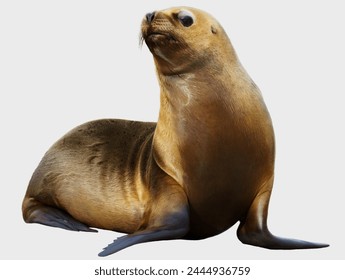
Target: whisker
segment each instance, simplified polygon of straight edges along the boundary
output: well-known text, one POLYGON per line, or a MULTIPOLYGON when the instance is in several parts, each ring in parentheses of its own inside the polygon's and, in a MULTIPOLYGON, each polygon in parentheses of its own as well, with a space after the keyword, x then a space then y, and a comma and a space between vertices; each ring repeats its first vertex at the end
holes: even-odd
POLYGON ((144 38, 142 32, 140 32, 138 38, 139 36, 139 48, 142 48, 144 40, 144 38))

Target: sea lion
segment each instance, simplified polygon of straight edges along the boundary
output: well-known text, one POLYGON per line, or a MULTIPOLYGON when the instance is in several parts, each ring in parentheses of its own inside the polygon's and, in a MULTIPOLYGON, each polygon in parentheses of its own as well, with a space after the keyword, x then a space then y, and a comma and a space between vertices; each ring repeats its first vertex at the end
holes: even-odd
POLYGON ((123 120, 98 120, 81 125, 65 135, 48 150, 31 178, 23 203, 23 216, 25 221, 77 231, 95 231, 93 227, 128 233, 107 246, 99 255, 106 256, 132 245, 143 242, 171 239, 201 239, 217 235, 240 221, 237 236, 243 243, 272 249, 290 249, 321 248, 329 245, 298 240, 280 238, 271 234, 267 227, 268 206, 274 178, 275 141, 271 119, 259 90, 243 68, 223 28, 211 15, 197 9, 185 7, 178 7, 146 14, 142 22, 142 37, 153 55, 160 87, 160 110, 157 124, 123 120))

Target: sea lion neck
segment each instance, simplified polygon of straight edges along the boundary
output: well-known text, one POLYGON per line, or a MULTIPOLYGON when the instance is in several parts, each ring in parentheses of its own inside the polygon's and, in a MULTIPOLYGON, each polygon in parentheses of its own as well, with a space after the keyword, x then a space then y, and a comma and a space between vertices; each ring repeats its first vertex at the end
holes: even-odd
POLYGON ((157 126, 154 136, 154 157, 160 167, 168 174, 180 183, 184 181, 183 174, 178 170, 184 170, 185 155, 184 151, 188 150, 191 151, 190 147, 196 140, 201 147, 206 147, 209 140, 221 133, 224 120, 231 118, 229 107, 231 104, 231 91, 232 83, 222 78, 226 75, 226 71, 219 71, 218 75, 211 79, 204 73, 210 73, 203 68, 195 71, 178 75, 166 75, 158 74, 159 82, 161 90, 160 95, 160 108, 157 126), (170 154, 169 161, 162 160, 164 154, 170 154))
MULTIPOLYGON (((244 150, 251 151, 257 146, 256 141, 261 138, 262 132, 267 130, 270 136, 271 125, 270 119, 259 90, 238 61, 234 62, 218 63, 219 68, 200 68, 188 73, 177 75, 165 75, 158 73, 160 88, 160 111, 154 138, 154 157, 160 167, 178 182, 184 185, 185 180, 183 170, 187 170, 191 173, 197 170, 204 172, 207 168, 205 164, 209 165, 216 161, 226 161, 228 157, 237 156, 238 151, 244 150), (198 150, 208 150, 218 149, 215 147, 223 147, 223 153, 199 153, 198 150), (201 168, 189 170, 190 161, 201 168), (170 154, 169 161, 161 160, 163 154, 170 154)), ((273 141, 269 135, 263 142, 269 142, 273 141)), ((202 179, 202 173, 193 177, 202 179)))
POLYGON ((240 86, 245 93, 253 90, 251 89, 245 89, 254 82, 247 83, 251 80, 237 59, 232 58, 223 63, 218 59, 213 59, 206 63, 200 63, 199 67, 193 67, 190 71, 186 71, 178 74, 171 74, 165 75, 157 70, 160 87, 161 106, 171 106, 172 110, 182 111, 189 108, 196 108, 200 105, 200 110, 204 110, 211 106, 220 107, 234 102, 233 97, 237 92, 233 89, 240 86))

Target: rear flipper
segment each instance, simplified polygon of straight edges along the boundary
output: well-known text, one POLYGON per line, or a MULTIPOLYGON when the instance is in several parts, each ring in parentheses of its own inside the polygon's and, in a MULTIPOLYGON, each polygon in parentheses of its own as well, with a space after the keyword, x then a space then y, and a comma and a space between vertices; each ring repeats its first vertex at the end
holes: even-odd
POLYGON ((321 243, 316 243, 300 240, 284 238, 277 237, 271 234, 267 227, 267 222, 268 206, 271 193, 271 189, 269 186, 268 190, 264 191, 256 196, 247 214, 247 217, 241 222, 237 231, 237 235, 240 241, 245 244, 261 247, 269 249, 308 249, 328 247, 330 245, 321 243))
POLYGON ((77 231, 94 232, 98 231, 90 228, 86 225, 76 220, 66 212, 60 209, 45 205, 39 202, 32 198, 25 198, 23 205, 23 215, 25 222, 30 223, 37 223, 53 227, 56 227, 68 230, 77 231))

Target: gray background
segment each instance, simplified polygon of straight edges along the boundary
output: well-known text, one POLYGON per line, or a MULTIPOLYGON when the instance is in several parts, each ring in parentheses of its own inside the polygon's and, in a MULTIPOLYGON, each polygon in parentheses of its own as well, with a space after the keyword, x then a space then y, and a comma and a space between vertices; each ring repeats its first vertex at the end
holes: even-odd
POLYGON ((341 1, 161 1, 88 1, 2 1, 0 5, 0 63, 1 179, 0 196, 1 241, 0 259, 96 259, 98 251, 121 234, 102 230, 97 234, 72 232, 36 225, 24 223, 21 216, 21 202, 31 175, 46 150, 68 130, 86 121, 102 118, 118 118, 155 121, 159 110, 159 90, 151 55, 145 45, 140 50, 138 42, 141 19, 148 11, 181 5, 193 6, 206 10, 219 20, 227 32, 244 66, 262 91, 274 123, 277 143, 276 178, 269 213, 269 225, 272 232, 278 235, 328 243, 331 247, 319 250, 273 251, 242 245, 236 238, 236 226, 221 235, 201 241, 166 241, 137 245, 109 257, 111 259, 344 259, 344 147, 344 81, 345 49, 344 30, 345 22, 341 1))

